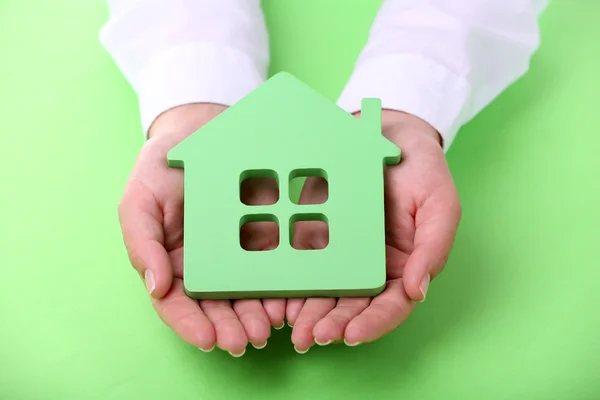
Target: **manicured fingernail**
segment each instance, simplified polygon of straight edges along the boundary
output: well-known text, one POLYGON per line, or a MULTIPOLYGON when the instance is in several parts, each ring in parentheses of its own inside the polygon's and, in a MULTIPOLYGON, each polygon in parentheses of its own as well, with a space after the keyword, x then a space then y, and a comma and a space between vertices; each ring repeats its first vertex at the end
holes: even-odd
POLYGON ((229 352, 230 355, 236 358, 242 357, 245 353, 246 352, 246 348, 244 348, 241 353, 237 354, 234 353, 230 351, 229 352))
POLYGON ((428 288, 430 281, 430 275, 428 274, 426 274, 423 278, 420 285, 420 290, 423 296, 423 298, 421 301, 421 302, 425 301, 426 296, 428 288))
POLYGON ((156 285, 153 272, 149 269, 148 268, 145 272, 144 277, 146 286, 149 293, 152 294, 155 289, 156 285))
POLYGON ((361 342, 357 342, 353 343, 348 342, 345 338, 344 340, 344 344, 350 347, 352 347, 357 346, 361 344, 361 342))
POLYGON ((294 345, 294 349, 297 353, 302 354, 303 354, 307 353, 310 348, 310 347, 304 350, 300 350, 295 346, 294 345))
POLYGON ((293 324, 288 321, 287 320, 287 325, 291 328, 293 328, 293 324))
POLYGON ((255 345, 253 342, 252 345, 255 349, 260 349, 258 350, 265 348, 267 344, 267 341, 265 341, 264 344, 260 345, 255 345))
POLYGON ((326 342, 319 342, 315 337, 315 343, 320 346, 326 346, 332 343, 332 340, 331 339, 326 342))
POLYGON ((283 329, 285 325, 285 322, 282 322, 280 326, 274 326, 274 329, 279 330, 283 329))
POLYGON ((208 352, 206 353, 213 351, 215 347, 214 344, 211 348, 207 349, 206 349, 199 347, 199 351, 200 350, 203 352, 208 352))

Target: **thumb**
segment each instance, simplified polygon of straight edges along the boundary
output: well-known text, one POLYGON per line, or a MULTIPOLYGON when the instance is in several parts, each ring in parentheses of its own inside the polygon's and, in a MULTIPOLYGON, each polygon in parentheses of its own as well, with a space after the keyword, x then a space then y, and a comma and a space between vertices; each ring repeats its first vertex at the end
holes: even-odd
POLYGON ((406 293, 413 301, 424 301, 426 296, 430 281, 442 271, 446 263, 454 241, 455 236, 461 216, 460 205, 456 196, 432 197, 425 202, 422 208, 418 210, 415 219, 416 228, 415 232, 414 249, 407 261, 403 273, 403 279, 406 293))
POLYGON ((148 292, 155 298, 161 298, 168 292, 172 284, 173 274, 170 258, 164 246, 164 236, 162 222, 162 212, 155 198, 143 184, 132 182, 128 186, 118 209, 123 237, 130 261, 144 281, 148 292))
MULTIPOLYGON (((314 220, 309 221, 296 221, 294 229, 293 241, 295 249, 322 249, 328 246, 329 238, 329 232, 326 221, 314 220)), ((301 193, 299 201, 300 204, 320 204, 325 202, 328 197, 328 184, 325 178, 319 177, 309 177, 306 180, 301 193)))

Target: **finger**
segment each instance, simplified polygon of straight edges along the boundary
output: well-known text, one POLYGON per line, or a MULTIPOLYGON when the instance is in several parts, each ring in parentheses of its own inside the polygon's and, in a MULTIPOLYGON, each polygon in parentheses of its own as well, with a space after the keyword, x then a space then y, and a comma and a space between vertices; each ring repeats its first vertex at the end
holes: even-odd
MULTIPOLYGON (((242 247, 248 250, 258 251, 275 249, 279 243, 279 236, 277 224, 270 222, 251 222, 244 225, 241 230, 241 239, 242 247)), ((250 205, 263 205, 274 204, 278 199, 278 186, 276 181, 271 178, 251 178, 243 181, 241 188, 241 196, 244 203, 250 205)), ((270 324, 279 329, 284 325, 286 299, 269 299, 263 301, 264 311, 268 318, 270 324)), ((245 325, 247 320, 242 321, 247 332, 259 328, 252 328, 245 325)), ((254 346, 258 345, 250 338, 254 346)), ((265 329, 260 328, 261 332, 265 329)))
POLYGON ((264 348, 270 335, 270 321, 264 309, 260 300, 256 299, 245 299, 241 300, 233 301, 233 308, 239 319, 245 331, 247 337, 254 347, 258 349, 264 348))
POLYGON ((184 291, 183 283, 181 279, 174 279, 172 288, 166 295, 159 299, 152 299, 152 303, 157 313, 163 322, 168 326, 180 337, 185 341, 196 347, 204 351, 210 351, 214 348, 216 340, 216 334, 213 325, 201 309, 197 302, 187 296, 184 291))
POLYGON ((230 302, 226 300, 204 300, 199 302, 201 308, 212 323, 216 333, 217 346, 221 349, 227 351, 234 357, 240 357, 245 353, 248 342, 247 336, 238 316, 234 311, 230 302))
POLYGON ((415 232, 414 249, 408 259, 403 272, 403 279, 405 290, 412 300, 421 301, 425 299, 430 281, 441 272, 445 265, 452 248, 461 215, 460 205, 454 190, 449 190, 446 194, 428 199, 418 211, 415 217, 415 232))
POLYGON ((167 294, 171 286, 173 278, 171 265, 169 256, 164 247, 164 238, 162 222, 162 210, 154 197, 141 183, 131 182, 128 186, 118 209, 119 218, 126 248, 132 265, 144 279, 148 292, 155 298, 160 298, 167 294))
POLYGON ((336 299, 328 298, 309 298, 306 301, 293 327, 292 334, 292 340, 295 350, 300 353, 304 353, 310 349, 315 342, 314 341, 313 330, 316 324, 332 310, 336 304, 336 299))
POLYGON ((301 311, 306 301, 306 298, 291 298, 287 299, 286 308, 286 316, 287 322, 290 327, 294 326, 301 311))
MULTIPOLYGON (((251 335, 250 339, 255 347, 264 345, 266 337, 262 340, 262 332, 266 331, 270 332, 270 325, 279 327, 283 325, 286 299, 270 299, 264 302, 264 307, 260 300, 254 300, 253 304, 260 306, 266 322, 266 326, 258 328, 256 324, 262 324, 263 319, 255 321, 247 317, 242 322, 247 333, 252 332, 258 332, 256 339, 262 341, 256 342, 251 335), (251 323, 251 326, 246 325, 251 323)), ((278 236, 278 228, 275 223, 263 222, 254 222, 244 224, 241 232, 242 236, 241 239, 242 247, 246 249, 255 251, 270 250, 277 247, 279 239, 278 236)), ((243 302, 244 306, 247 303, 243 302)), ((250 315, 256 315, 255 313, 250 315)))
POLYGON ((368 307, 351 321, 347 326, 344 333, 344 340, 347 345, 353 346, 362 343, 372 342, 393 331, 408 317, 413 310, 416 303, 410 300, 404 290, 403 282, 400 278, 396 280, 388 281, 386 288, 383 293, 373 299, 368 307))
MULTIPOLYGON (((314 325, 318 320, 312 322, 311 326, 302 325, 302 319, 299 319, 303 313, 306 315, 304 308, 307 304, 310 308, 314 304, 324 300, 332 304, 325 313, 335 305, 335 299, 314 299, 308 300, 301 298, 294 298, 287 301, 286 316, 289 325, 294 327, 292 334, 292 342, 296 336, 299 341, 295 346, 300 352, 307 351, 310 346, 314 343, 311 330, 314 325), (301 324, 300 330, 296 330, 296 325, 299 320, 301 324)), ((314 249, 322 249, 326 247, 329 241, 327 225, 322 221, 301 221, 294 224, 294 231, 293 238, 294 248, 307 250, 314 249)), ((325 202, 328 197, 328 185, 326 180, 321 177, 308 177, 305 182, 299 200, 299 204, 319 204, 325 202)))
POLYGON ((316 344, 321 345, 326 345, 343 340, 345 329, 349 322, 353 319, 369 306, 371 298, 340 298, 337 302, 335 308, 316 324, 313 330, 314 339, 316 344))
POLYGON ((286 313, 286 299, 263 299, 262 302, 265 311, 269 319, 272 326, 276 329, 282 329, 285 323, 284 321, 286 313))

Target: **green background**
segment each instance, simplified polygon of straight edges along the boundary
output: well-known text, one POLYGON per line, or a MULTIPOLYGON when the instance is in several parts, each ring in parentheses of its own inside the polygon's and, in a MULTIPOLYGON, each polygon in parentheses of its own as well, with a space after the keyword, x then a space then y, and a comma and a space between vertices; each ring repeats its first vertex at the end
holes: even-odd
MULTIPOLYGON (((529 72, 461 131, 448 156, 465 211, 448 269, 432 285, 427 300, 399 330, 374 344, 356 347, 330 346, 299 355, 293 350, 287 329, 275 333, 264 350, 250 349, 240 360, 220 351, 205 354, 181 342, 155 315, 142 285, 130 267, 121 240, 116 208, 142 139, 135 95, 98 41, 98 32, 108 15, 103 1, 40 1, 0 0, 0 177, 2 218, 0 224, 0 400, 75 399, 243 398, 248 399, 443 399, 600 399, 600 264, 597 257, 600 237, 600 99, 600 23, 600 2, 593 0, 555 0, 542 18, 542 45, 529 72)), ((266 11, 272 35, 273 72, 286 68, 334 100, 348 77, 380 2, 336 0, 266 0, 266 11)))

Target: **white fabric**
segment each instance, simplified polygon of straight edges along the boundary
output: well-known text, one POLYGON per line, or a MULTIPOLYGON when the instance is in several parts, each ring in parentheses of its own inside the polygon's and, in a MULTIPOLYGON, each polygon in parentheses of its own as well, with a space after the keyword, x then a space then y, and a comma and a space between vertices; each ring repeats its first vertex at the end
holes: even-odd
MULTIPOLYGON (((373 25, 367 43, 359 56, 353 73, 338 100, 339 106, 350 112, 359 111, 361 99, 365 97, 379 97, 384 108, 402 111, 418 116, 434 126, 443 137, 445 151, 449 148, 458 130, 505 89, 528 70, 530 59, 539 46, 538 18, 550 0, 384 0, 373 25)), ((210 102, 231 105, 261 84, 267 77, 269 61, 269 39, 259 0, 107 0, 110 18, 101 30, 100 39, 138 95, 143 129, 146 133, 157 116, 170 108, 187 103, 210 102)))

